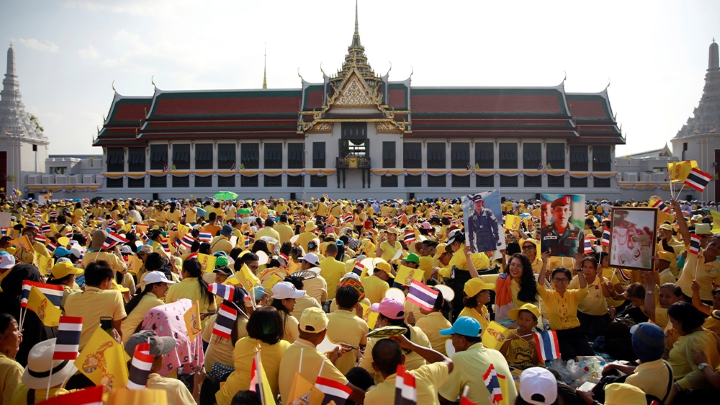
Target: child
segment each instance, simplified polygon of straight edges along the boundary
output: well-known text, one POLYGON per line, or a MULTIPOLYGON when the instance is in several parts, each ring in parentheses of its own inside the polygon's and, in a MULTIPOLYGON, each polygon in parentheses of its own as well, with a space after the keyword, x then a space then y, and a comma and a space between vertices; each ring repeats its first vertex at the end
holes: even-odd
POLYGON ((535 348, 535 344, 533 336, 535 327, 537 326, 540 315, 539 309, 534 304, 526 303, 522 307, 513 309, 509 311, 509 318, 517 322, 517 329, 511 329, 511 334, 509 338, 503 345, 499 351, 505 355, 509 366, 524 369, 538 365, 540 361, 535 348))
POLYGON ((447 337, 440 334, 440 330, 451 328, 451 323, 445 317, 443 313, 450 314, 450 303, 444 299, 442 292, 432 286, 431 288, 439 293, 432 311, 428 311, 421 308, 419 310, 425 317, 418 319, 415 325, 421 329, 427 336, 430 341, 433 350, 435 350, 446 355, 446 345, 447 337))

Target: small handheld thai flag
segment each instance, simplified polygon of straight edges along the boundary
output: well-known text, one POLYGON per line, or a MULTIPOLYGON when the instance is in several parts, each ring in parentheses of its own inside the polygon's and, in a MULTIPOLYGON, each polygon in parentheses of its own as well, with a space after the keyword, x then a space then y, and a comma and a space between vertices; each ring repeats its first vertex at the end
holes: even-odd
POLYGON ((244 238, 244 249, 246 249, 246 250, 250 248, 250 239, 249 235, 246 235, 244 238))
POLYGON ((208 285, 208 290, 212 293, 224 299, 224 300, 233 301, 234 291, 235 291, 234 286, 228 285, 226 284, 212 283, 208 285))
POLYGON ((150 240, 146 233, 141 231, 141 232, 140 236, 144 243, 148 243, 150 240))
POLYGON ((31 228, 37 228, 37 226, 35 222, 28 220, 26 220, 26 227, 31 228))
POLYGON ((41 225, 41 230, 43 233, 47 233, 51 232, 51 225, 46 223, 45 223, 41 225))
POLYGON ((110 228, 114 227, 116 226, 116 222, 112 219, 109 219, 107 222, 107 227, 110 228))
POLYGON ((44 244, 47 242, 47 238, 43 235, 41 234, 37 234, 35 237, 35 241, 44 244))
POLYGON ((632 277, 626 273, 626 270, 620 269, 618 269, 618 274, 623 282, 627 282, 631 281, 632 277))
POLYGON ((74 360, 78 357, 79 346, 83 322, 83 318, 79 317, 61 316, 59 323, 55 348, 53 355, 53 360, 74 360))
POLYGON ((4 227, 0 229, 0 234, 3 236, 7 236, 8 230, 11 228, 5 227, 4 227))
POLYGON ((490 393, 490 402, 493 404, 500 404, 503 400, 503 394, 499 382, 499 377, 495 369, 493 364, 490 364, 489 368, 483 376, 484 383, 490 393))
POLYGON ((213 334, 226 339, 231 339, 231 332, 238 315, 238 311, 228 305, 222 304, 218 312, 215 324, 213 328, 212 334, 213 334))
POLYGON ((669 207, 661 200, 657 200, 653 205, 653 206, 651 207, 656 208, 663 212, 668 213, 670 212, 670 207, 669 207))
POLYGON ((395 398, 394 405, 413 405, 417 404, 417 394, 415 376, 411 373, 402 365, 398 365, 396 376, 395 398))
POLYGON ((336 381, 318 376, 315 383, 315 387, 322 391, 325 395, 322 401, 321 405, 326 405, 332 402, 337 405, 344 405, 347 399, 352 392, 352 389, 341 383, 336 381))
POLYGON ((408 291, 407 301, 411 302, 426 311, 432 311, 438 298, 439 292, 421 283, 416 280, 412 280, 411 284, 408 291))
POLYGON ((235 163, 233 163, 230 168, 230 170, 235 171, 237 170, 237 167, 235 163))
POLYGON ((119 243, 127 243, 130 241, 129 240, 114 232, 109 232, 108 236, 103 244, 103 249, 108 249, 114 246, 119 243))
POLYGON ((533 337, 536 343, 536 350, 541 361, 545 361, 554 359, 561 358, 561 355, 556 331, 551 330, 534 333, 533 337))
POLYGON ((52 211, 49 213, 49 217, 54 218, 58 217, 58 212, 56 211, 52 211))
POLYGON ((189 249, 191 247, 195 240, 194 239, 190 234, 185 234, 181 240, 180 242, 182 246, 183 246, 189 249))
POLYGON ((162 248, 166 253, 170 253, 169 243, 167 238, 163 238, 161 235, 158 239, 159 242, 162 248))
POLYGON ((684 184, 698 191, 698 192, 702 192, 707 185, 712 179, 712 176, 696 168, 692 168, 692 169, 685 181, 684 184))
POLYGON ((701 237, 695 234, 691 234, 690 246, 688 252, 691 254, 698 255, 701 245, 701 237))
POLYGON ((585 236, 584 241, 584 253, 588 254, 588 253, 592 254, 595 253, 594 249, 594 245, 597 239, 598 238, 587 236, 585 236))
POLYGON ((165 164, 163 166, 163 172, 168 172, 169 170, 168 166, 169 165, 165 164))
MULTIPOLYGON (((350 213, 345 213, 342 218, 344 223, 348 222, 353 221, 353 215, 350 213)), ((295 219, 299 220, 299 216, 295 219)))
POLYGON ((52 254, 56 250, 57 246, 57 245, 52 242, 48 242, 46 246, 48 252, 52 254))
POLYGON ((609 228, 605 228, 603 229, 602 242, 601 240, 602 246, 610 246, 610 244, 611 232, 609 228))
POLYGON ((353 268, 352 272, 358 275, 359 276, 361 276, 363 272, 365 267, 362 263, 358 262, 356 262, 353 268))
POLYGON ((26 279, 22 283, 22 288, 21 307, 26 307, 31 288, 34 286, 40 290, 47 298, 51 302, 59 309, 61 304, 64 291, 63 285, 54 285, 31 281, 26 279))
POLYGON ((129 372, 127 384, 127 388, 131 390, 142 390, 146 388, 149 375, 155 357, 149 353, 150 349, 150 343, 142 343, 137 345, 129 368, 129 372))
POLYGON ((413 230, 411 229, 404 232, 404 241, 406 244, 409 243, 415 242, 416 240, 415 234, 413 230))
POLYGON ((466 165, 467 170, 472 170, 472 167, 470 163, 468 162, 466 165))
POLYGON ((206 232, 200 232, 199 235, 198 239, 202 242, 209 242, 212 240, 212 236, 210 233, 206 232))

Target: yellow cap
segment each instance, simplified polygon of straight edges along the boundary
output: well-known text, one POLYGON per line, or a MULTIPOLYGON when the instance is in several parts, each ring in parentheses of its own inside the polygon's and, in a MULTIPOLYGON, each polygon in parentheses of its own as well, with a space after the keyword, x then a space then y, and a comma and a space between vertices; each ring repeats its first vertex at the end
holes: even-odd
POLYGON ((79 275, 84 273, 84 269, 74 267, 72 263, 68 261, 64 261, 56 264, 52 267, 51 273, 54 279, 60 279, 65 277, 71 274, 79 275))
POLYGON ((112 281, 112 289, 120 291, 121 293, 124 292, 128 292, 129 290, 129 288, 127 288, 121 285, 117 284, 116 280, 114 278, 112 281))
POLYGON ((484 290, 494 290, 495 284, 486 283, 480 278, 474 278, 465 283, 464 287, 464 291, 468 297, 472 297, 477 295, 479 293, 484 290))
POLYGON ((436 253, 433 259, 438 260, 443 253, 445 253, 445 249, 446 245, 445 243, 441 243, 437 245, 436 249, 436 253))
POLYGON ((392 278, 394 278, 394 276, 392 272, 392 267, 390 264, 383 260, 379 260, 374 263, 374 267, 384 271, 392 278))
POLYGON ((629 405, 646 404, 646 397, 644 391, 632 385, 624 383, 614 383, 606 386, 605 389, 605 404, 620 405, 629 405))
POLYGON ((300 330, 311 333, 317 333, 322 331, 326 329, 328 324, 328 319, 326 315, 322 309, 315 307, 311 307, 306 309, 305 309, 301 315, 299 322, 300 324, 300 330))
POLYGON ((531 312, 535 316, 536 320, 540 318, 540 312, 537 306, 530 303, 526 303, 519 308, 515 308, 509 311, 509 318, 513 320, 517 320, 520 312, 524 310, 531 312))

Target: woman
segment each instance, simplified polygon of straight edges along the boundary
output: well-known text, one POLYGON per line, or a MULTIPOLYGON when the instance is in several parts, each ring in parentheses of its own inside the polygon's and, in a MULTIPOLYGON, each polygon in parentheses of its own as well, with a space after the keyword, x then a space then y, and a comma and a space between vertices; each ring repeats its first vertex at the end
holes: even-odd
POLYGON ((133 297, 125 308, 127 314, 126 318, 122 320, 122 336, 129 337, 138 332, 141 326, 146 313, 152 308, 165 304, 161 299, 167 295, 170 285, 175 284, 175 282, 167 279, 166 275, 159 271, 152 271, 145 274, 144 282, 145 286, 141 292, 133 297))
POLYGON ((522 254, 527 257, 530 262, 531 266, 533 270, 533 273, 538 274, 542 268, 542 261, 540 257, 538 257, 537 250, 538 242, 534 239, 524 239, 521 243, 522 254))
POLYGON ((506 327, 516 327, 515 322, 509 318, 509 311, 514 308, 519 308, 528 302, 538 306, 537 291, 537 284, 530 261, 526 256, 521 253, 516 253, 511 256, 503 273, 498 276, 496 283, 496 298, 497 312, 495 316, 496 321, 506 327))
POLYGON ((85 211, 83 210, 82 203, 80 202, 75 203, 75 208, 72 215, 72 222, 73 224, 83 219, 85 215, 85 211))
POLYGON ((48 284, 58 285, 62 285, 64 289, 61 304, 61 308, 64 307, 65 301, 68 295, 75 292, 80 292, 82 291, 79 286, 75 282, 76 276, 84 273, 83 269, 74 267, 69 260, 63 260, 54 265, 51 271, 51 273, 47 281, 48 284))
POLYGON ((14 317, 6 313, 0 313, 0 405, 9 405, 15 388, 21 381, 24 369, 15 359, 17 353, 22 340, 23 335, 14 317))
MULTIPOLYGON (((205 369, 209 374, 216 362, 228 369, 233 369, 233 349, 238 340, 248 336, 247 327, 248 319, 246 315, 238 313, 230 334, 230 339, 223 338, 212 333, 217 318, 217 314, 211 316, 208 320, 206 328, 203 331, 202 341, 209 343, 205 355, 205 369)), ((243 289, 235 286, 234 291, 232 304, 242 309, 245 309, 245 299, 246 295, 243 289)))
MULTIPOLYGON (((600 266, 597 260, 593 257, 582 257, 582 273, 587 283, 588 295, 579 303, 577 316, 580 321, 582 333, 587 336, 590 341, 594 341, 598 336, 604 336, 604 330, 611 321, 608 309, 606 298, 615 297, 614 286, 606 284, 610 282, 599 274, 600 266)), ((571 281, 568 288, 573 289, 579 289, 579 279, 577 275, 571 281)))
POLYGON ((436 291, 438 295, 432 310, 429 311, 422 308, 418 310, 425 316, 417 321, 415 325, 425 333, 431 344, 432 349, 441 353, 447 357, 446 346, 447 336, 441 335, 439 331, 445 329, 451 328, 451 323, 445 318, 444 313, 449 314, 451 310, 449 301, 445 300, 441 291, 434 287, 429 287, 433 290, 436 291))
POLYGON ((709 384, 703 373, 694 363, 692 357, 698 351, 704 352, 709 364, 714 365, 720 364, 720 356, 715 338, 713 333, 702 328, 705 318, 704 314, 687 302, 677 302, 668 308, 668 319, 681 338, 674 345, 669 354, 668 363, 672 368, 675 381, 675 388, 679 392, 689 389, 696 389, 707 388, 709 384))
POLYGON ((261 352, 263 368, 274 397, 277 396, 278 390, 279 364, 283 354, 290 345, 283 337, 282 317, 274 307, 261 307, 251 314, 247 324, 248 336, 238 340, 233 351, 233 359, 235 369, 215 396, 218 405, 230 405, 232 398, 236 392, 249 389, 251 381, 251 368, 256 352, 261 352))
MULTIPOLYGON (((556 331, 563 360, 573 359, 578 356, 593 356, 594 352, 589 345, 586 336, 582 333, 580 322, 577 316, 577 310, 579 303, 588 295, 587 283, 582 272, 578 271, 578 277, 579 289, 567 289, 568 285, 572 277, 571 271, 563 267, 559 267, 552 271, 551 280, 554 290, 548 291, 543 284, 537 284, 537 293, 542 299, 546 308, 550 328, 556 331)), ((549 253, 542 254, 543 261, 546 265, 549 258, 549 253)), ((540 279, 544 279, 547 269, 545 265, 540 274, 540 279)))
MULTIPOLYGON (((182 281, 171 286, 168 291, 165 302, 169 304, 183 298, 189 299, 193 302, 199 301, 199 312, 202 314, 215 311, 215 301, 212 294, 208 289, 208 284, 202 279, 202 266, 196 258, 184 260, 182 270, 182 281)), ((207 318, 205 318, 201 327, 206 328, 207 318)))
POLYGON ((283 321, 284 339, 290 343, 295 342, 299 336, 299 322, 292 314, 297 300, 305 295, 305 290, 296 290, 295 286, 289 282, 283 281, 276 284, 272 287, 272 302, 269 304, 276 309, 281 314, 283 321))
POLYGON ((494 284, 485 283, 481 278, 472 278, 464 285, 463 292, 464 292, 463 303, 464 309, 459 313, 458 317, 467 316, 474 318, 480 323, 482 330, 486 330, 490 320, 490 316, 486 306, 490 301, 490 291, 496 288, 494 284))
POLYGON ((171 202, 169 206, 169 210, 166 214, 166 218, 168 222, 171 222, 177 225, 178 224, 180 223, 182 216, 182 212, 175 207, 177 207, 177 203, 175 202, 171 202))
MULTIPOLYGON (((692 302, 692 282, 695 281, 700 285, 699 295, 702 302, 708 305, 712 305, 713 295, 712 296, 713 282, 720 285, 720 260, 717 259, 720 254, 720 236, 710 236, 706 249, 701 249, 698 255, 692 254, 688 254, 684 266, 677 283, 681 288, 687 302, 692 302)), ((689 238, 684 240, 689 242, 689 238)))

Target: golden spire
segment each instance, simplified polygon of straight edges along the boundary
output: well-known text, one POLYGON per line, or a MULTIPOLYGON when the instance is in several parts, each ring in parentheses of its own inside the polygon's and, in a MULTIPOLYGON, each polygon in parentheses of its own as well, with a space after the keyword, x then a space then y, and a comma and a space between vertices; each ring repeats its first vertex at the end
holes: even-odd
POLYGON ((360 40, 358 24, 358 7, 357 0, 356 1, 355 29, 352 42, 351 47, 360 47, 362 46, 360 40))
POLYGON ((263 85, 263 89, 267 89, 266 69, 266 44, 265 42, 265 46, 264 63, 264 72, 263 85))

